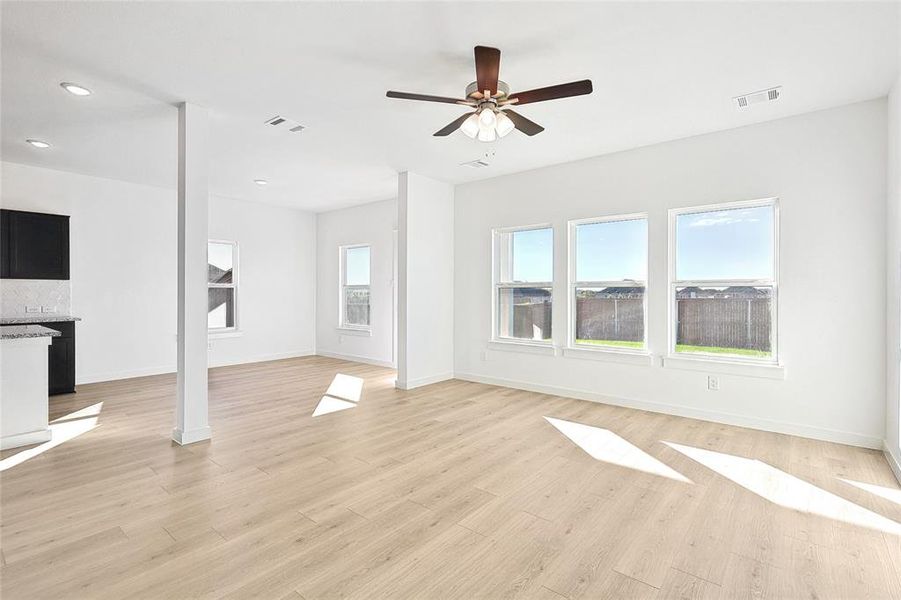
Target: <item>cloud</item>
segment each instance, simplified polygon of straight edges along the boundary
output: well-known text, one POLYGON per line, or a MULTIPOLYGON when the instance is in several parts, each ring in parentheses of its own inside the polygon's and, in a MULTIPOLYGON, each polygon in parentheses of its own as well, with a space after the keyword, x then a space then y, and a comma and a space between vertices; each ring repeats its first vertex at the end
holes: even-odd
POLYGON ((759 218, 749 216, 749 211, 721 211, 723 212, 707 213, 711 216, 697 217, 689 223, 689 227, 709 227, 719 225, 726 225, 744 222, 758 222, 759 218))

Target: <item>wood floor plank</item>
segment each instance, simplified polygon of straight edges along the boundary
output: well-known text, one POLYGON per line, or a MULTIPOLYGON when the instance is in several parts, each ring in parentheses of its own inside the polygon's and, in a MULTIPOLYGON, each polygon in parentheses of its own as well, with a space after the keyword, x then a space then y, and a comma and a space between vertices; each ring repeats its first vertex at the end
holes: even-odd
MULTIPOLYGON (((210 369, 211 441, 180 447, 169 440, 175 393, 173 374, 79 386, 77 394, 52 398, 51 419, 80 420, 79 411, 100 405, 96 424, 73 439, 0 472, 0 594, 4 599, 207 598, 313 600, 319 598, 586 598, 901 598, 901 540, 878 519, 865 528, 842 512, 822 514, 779 504, 778 488, 735 482, 733 473, 699 462, 664 442, 767 464, 776 484, 785 476, 831 498, 837 497, 890 521, 901 524, 901 506, 855 482, 899 490, 881 453, 841 445, 463 381, 449 381, 409 391, 396 390, 392 370, 319 356, 210 369), (585 425, 634 447, 631 455, 592 455, 545 420, 545 416, 585 425), (316 407, 338 373, 363 379, 362 397, 353 409, 312 417, 316 407), (684 482, 641 469, 650 459, 689 479, 684 482)), ((19 449, 0 452, 0 460, 15 457, 19 449)))

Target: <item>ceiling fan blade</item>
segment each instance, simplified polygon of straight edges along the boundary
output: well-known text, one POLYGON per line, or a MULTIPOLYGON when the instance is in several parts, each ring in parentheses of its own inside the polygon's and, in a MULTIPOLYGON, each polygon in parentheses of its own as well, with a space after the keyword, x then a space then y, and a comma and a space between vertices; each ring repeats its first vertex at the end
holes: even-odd
POLYGON ((452 133, 458 129, 466 119, 468 119, 473 113, 466 113, 432 135, 441 137, 446 136, 452 133))
POLYGON ((541 126, 534 122, 511 110, 507 109, 502 112, 509 117, 517 129, 529 136, 532 136, 544 131, 544 127, 541 126))
POLYGON ((472 102, 464 99, 460 99, 430 95, 403 92, 393 91, 388 91, 386 94, 387 97, 392 98, 414 100, 432 102, 456 104, 463 105, 472 106, 476 105, 472 102))
POLYGON ((525 91, 509 95, 510 102, 519 105, 583 95, 592 93, 593 89, 592 84, 590 80, 578 81, 525 91))
POLYGON ((476 77, 478 85, 478 91, 484 93, 487 89, 492 96, 497 93, 500 58, 500 50, 495 48, 480 46, 476 46, 474 49, 476 72, 476 77))

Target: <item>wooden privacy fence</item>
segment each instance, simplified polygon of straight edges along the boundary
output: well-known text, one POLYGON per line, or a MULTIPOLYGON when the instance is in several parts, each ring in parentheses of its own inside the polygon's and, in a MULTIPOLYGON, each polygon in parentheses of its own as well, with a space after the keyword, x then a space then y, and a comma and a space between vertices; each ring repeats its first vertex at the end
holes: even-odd
POLYGON ((536 303, 515 304, 513 307, 513 337, 529 339, 533 339, 536 328, 540 329, 540 339, 550 339, 552 335, 551 314, 553 305, 549 302, 538 302, 536 303))
POLYGON ((679 298, 677 304, 677 344, 747 349, 767 352, 771 351, 771 320, 770 299, 765 297, 759 298, 679 298))
POLYGON ((370 324, 370 298, 368 292, 351 292, 351 290, 347 290, 346 297, 345 322, 351 324, 370 324))
MULTIPOLYGON (((677 304, 677 343, 687 345, 771 351, 770 332, 771 322, 770 299, 765 297, 753 298, 679 298, 677 304)), ((577 299, 576 337, 583 340, 642 341, 644 337, 643 298, 617 298, 589 297, 577 299)), ((530 340, 536 327, 540 329, 544 339, 551 338, 551 304, 547 302, 514 304, 513 309, 513 336, 530 340)))
POLYGON ((643 302, 642 298, 616 298, 589 297, 585 298, 577 298, 576 306, 577 316, 576 322, 577 326, 576 339, 628 341, 643 341, 644 335, 643 302))

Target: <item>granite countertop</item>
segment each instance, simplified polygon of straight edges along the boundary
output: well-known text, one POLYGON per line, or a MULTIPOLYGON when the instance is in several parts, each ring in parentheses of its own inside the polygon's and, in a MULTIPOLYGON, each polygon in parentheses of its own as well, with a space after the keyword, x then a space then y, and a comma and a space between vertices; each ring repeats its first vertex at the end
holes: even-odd
POLYGON ((0 316, 0 325, 10 325, 30 323, 41 323, 64 322, 80 321, 82 318, 70 315, 55 313, 33 313, 33 314, 10 316, 0 316))
POLYGON ((49 337, 61 336, 60 332, 49 328, 38 325, 11 325, 0 327, 0 340, 6 340, 26 338, 49 337))

